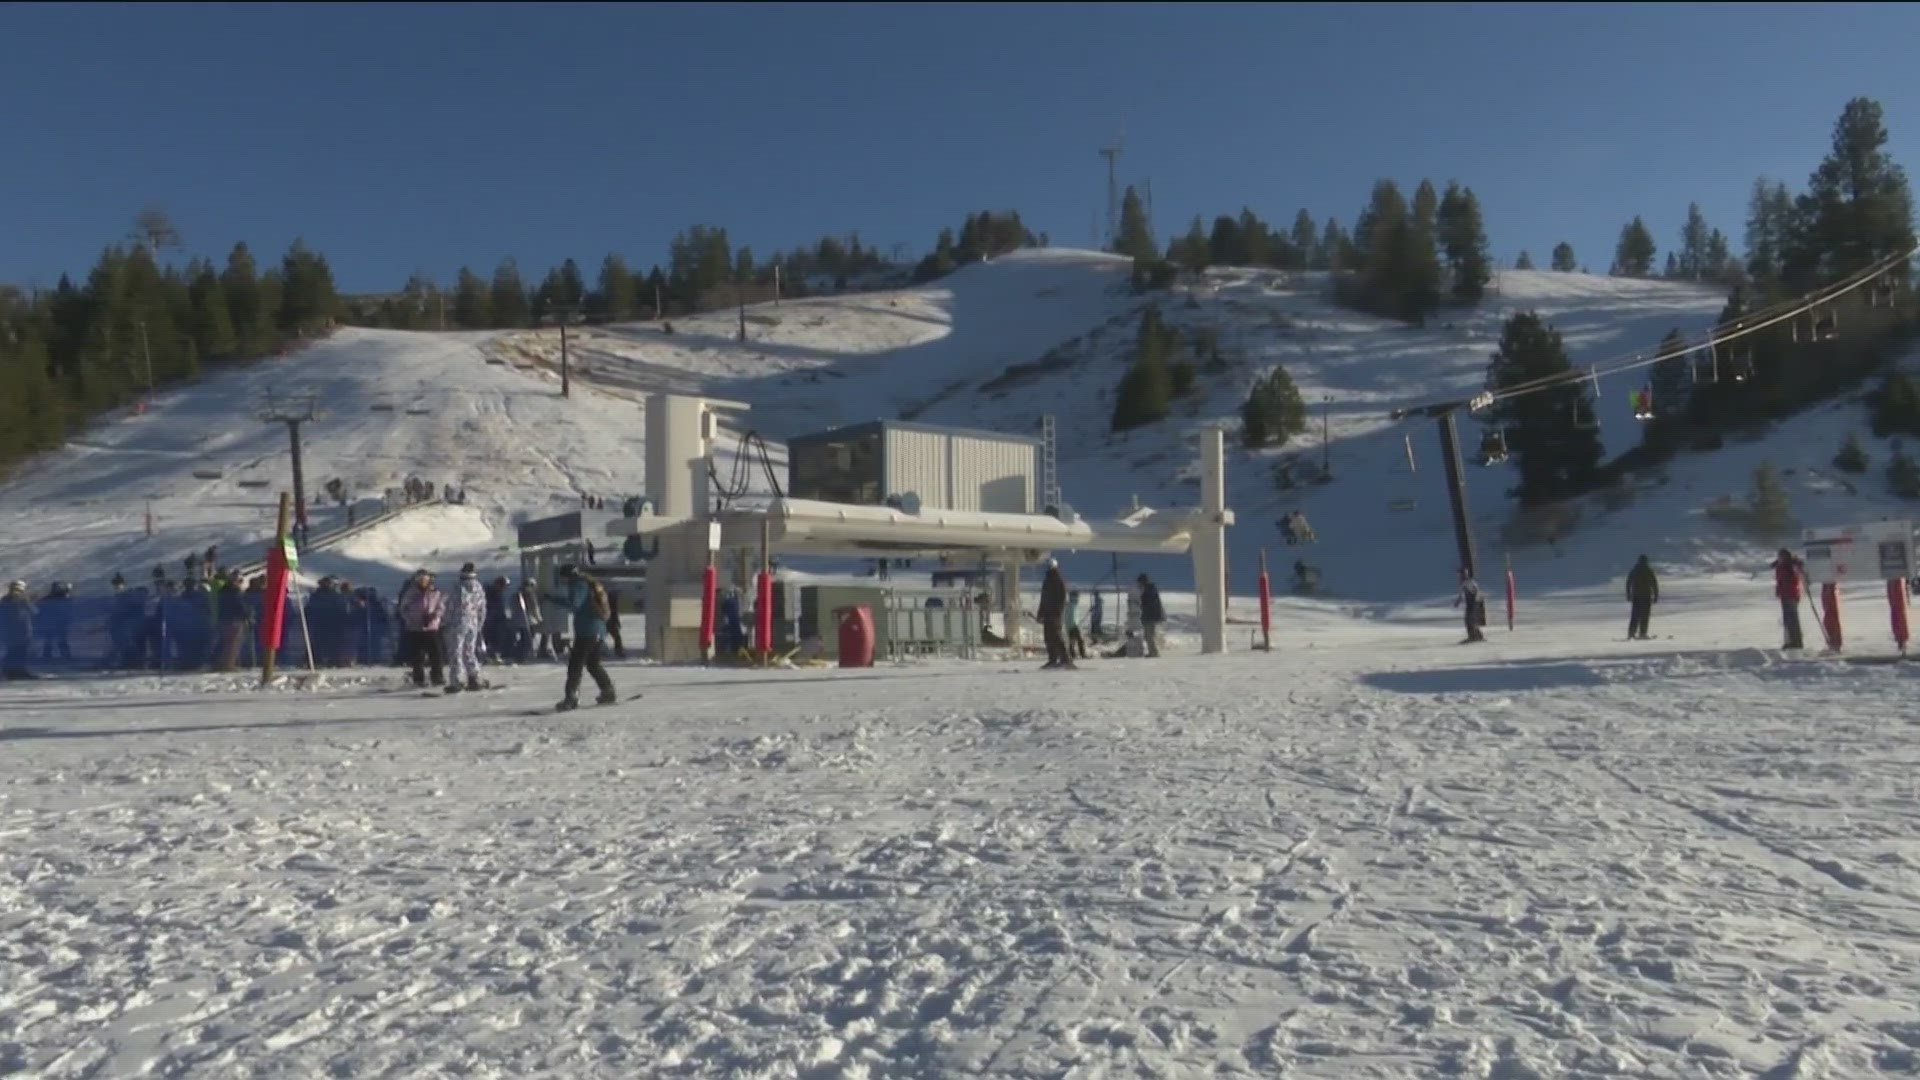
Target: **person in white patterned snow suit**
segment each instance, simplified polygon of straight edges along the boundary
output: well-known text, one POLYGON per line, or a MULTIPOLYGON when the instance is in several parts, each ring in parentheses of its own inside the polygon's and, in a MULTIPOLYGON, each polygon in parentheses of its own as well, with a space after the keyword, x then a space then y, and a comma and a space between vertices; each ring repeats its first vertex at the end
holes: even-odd
POLYGON ((461 568, 458 589, 452 606, 454 645, 446 692, 452 694, 462 690, 477 691, 483 689, 479 676, 479 650, 487 613, 487 603, 484 586, 479 581, 474 563, 468 562, 461 568))

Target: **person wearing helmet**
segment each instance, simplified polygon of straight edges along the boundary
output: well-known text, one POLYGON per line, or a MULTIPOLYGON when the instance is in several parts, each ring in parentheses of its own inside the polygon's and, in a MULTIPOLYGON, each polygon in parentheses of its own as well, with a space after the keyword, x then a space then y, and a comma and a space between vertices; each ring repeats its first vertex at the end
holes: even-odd
POLYGON ((36 610, 28 594, 26 582, 14 579, 8 584, 5 594, 0 597, 0 656, 4 656, 4 665, 0 670, 8 680, 35 678, 26 666, 33 637, 33 620, 36 610))
POLYGON ((1068 588, 1056 558, 1047 560, 1047 568, 1041 591, 1038 613, 1048 658, 1042 669, 1076 668, 1068 649, 1063 627, 1068 588))

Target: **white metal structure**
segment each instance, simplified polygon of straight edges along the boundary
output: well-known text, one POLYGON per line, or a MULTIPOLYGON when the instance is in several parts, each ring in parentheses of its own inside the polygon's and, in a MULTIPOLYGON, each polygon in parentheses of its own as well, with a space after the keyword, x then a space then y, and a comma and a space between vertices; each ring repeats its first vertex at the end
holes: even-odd
POLYGON ((1192 555, 1203 653, 1224 652, 1226 599, 1224 533, 1235 517, 1224 501, 1224 431, 1214 427, 1202 432, 1201 507, 1178 511, 1132 510, 1124 520, 1099 522, 979 509, 907 509, 780 497, 740 500, 724 512, 713 514, 707 479, 717 411, 745 409, 740 404, 656 393, 647 399, 647 473, 653 512, 608 523, 609 536, 645 535, 658 541, 658 552, 648 566, 647 640, 650 656, 662 662, 684 662, 698 657, 699 592, 710 552, 758 551, 764 541, 770 554, 862 557, 982 556, 1001 565, 1008 587, 1001 588, 1010 641, 1021 620, 1017 583, 1019 569, 1055 551, 1097 551, 1192 555))

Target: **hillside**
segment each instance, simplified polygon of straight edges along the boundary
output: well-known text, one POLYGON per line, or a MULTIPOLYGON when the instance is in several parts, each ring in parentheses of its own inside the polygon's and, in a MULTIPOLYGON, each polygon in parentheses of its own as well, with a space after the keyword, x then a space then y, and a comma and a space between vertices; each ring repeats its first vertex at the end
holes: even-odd
MULTIPOLYGON (((1099 253, 1049 249, 1017 252, 921 287, 750 306, 742 344, 737 312, 716 312, 664 326, 641 324, 579 330, 573 337, 574 399, 557 397, 558 335, 552 331, 431 335, 350 329, 299 354, 161 395, 144 416, 116 415, 1 487, 0 566, 10 575, 97 581, 216 543, 256 543, 271 526, 271 491, 287 482, 285 429, 256 422, 251 409, 269 393, 314 393, 328 413, 306 431, 310 491, 335 475, 363 495, 412 475, 468 488, 470 506, 436 517, 456 540, 436 544, 426 524, 372 536, 315 564, 352 575, 403 569, 429 557, 510 563, 511 523, 574 506, 582 492, 615 497, 640 490, 644 476, 641 396, 653 389, 702 392, 753 404, 743 423, 776 439, 845 422, 906 415, 946 423, 1034 433, 1043 414, 1056 416, 1065 499, 1088 517, 1116 513, 1134 496, 1163 507, 1194 501, 1192 447, 1200 426, 1235 419, 1248 385, 1275 364, 1285 365, 1312 411, 1311 431, 1280 450, 1229 450, 1230 499, 1242 522, 1229 536, 1233 590, 1248 593, 1262 547, 1283 584, 1295 556, 1321 568, 1330 598, 1372 604, 1446 594, 1455 556, 1433 423, 1390 421, 1394 407, 1467 396, 1480 387, 1504 317, 1536 309, 1561 331, 1576 363, 1595 363, 1710 324, 1723 303, 1716 291, 1679 284, 1538 271, 1504 273, 1479 308, 1445 311, 1421 330, 1333 306, 1324 276, 1227 269, 1147 298, 1129 290, 1127 261, 1099 253), (1131 357, 1141 308, 1151 302, 1189 339, 1204 327, 1219 335, 1224 361, 1167 420, 1118 437, 1108 432, 1113 390, 1131 357), (1319 464, 1324 412, 1334 482, 1280 490, 1273 466, 1289 456, 1319 464), (1307 512, 1321 543, 1302 550, 1283 547, 1273 523, 1295 506, 1307 512), (147 499, 153 499, 157 536, 141 537, 147 499)), ((1633 491, 1586 503, 1557 545, 1507 543, 1512 466, 1470 467, 1469 488, 1483 563, 1497 567, 1510 556, 1526 592, 1596 585, 1617 577, 1640 550, 1671 570, 1748 572, 1767 550, 1706 518, 1712 499, 1745 493, 1753 466, 1765 458, 1784 469, 1799 515, 1810 524, 1900 513, 1877 473, 1887 447, 1868 439, 1876 470, 1847 489, 1827 465, 1846 430, 1864 427, 1858 407, 1841 402, 1780 425, 1760 441, 1681 458, 1633 491)), ((1640 438, 1624 379, 1601 386, 1599 421, 1609 457, 1640 438)), ((1145 568, 1174 589, 1189 585, 1186 560, 1160 559, 1119 566, 1124 576, 1145 568)), ((1105 556, 1068 556, 1074 580, 1091 584, 1116 568, 1105 556)), ((1478 424, 1462 423, 1467 456, 1477 460, 1478 424)))

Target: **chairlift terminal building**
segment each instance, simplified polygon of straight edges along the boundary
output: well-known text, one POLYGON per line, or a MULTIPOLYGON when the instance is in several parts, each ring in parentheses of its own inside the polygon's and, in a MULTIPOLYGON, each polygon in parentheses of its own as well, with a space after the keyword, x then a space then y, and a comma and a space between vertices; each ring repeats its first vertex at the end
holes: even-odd
POLYGON ((922 509, 1011 514, 1039 514, 1043 445, 1040 439, 994 432, 937 426, 882 419, 788 439, 788 493, 790 498, 851 505, 900 505, 914 512, 922 509))

